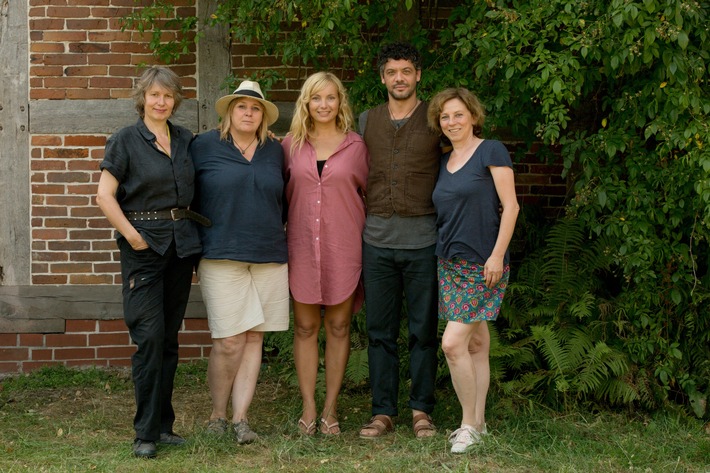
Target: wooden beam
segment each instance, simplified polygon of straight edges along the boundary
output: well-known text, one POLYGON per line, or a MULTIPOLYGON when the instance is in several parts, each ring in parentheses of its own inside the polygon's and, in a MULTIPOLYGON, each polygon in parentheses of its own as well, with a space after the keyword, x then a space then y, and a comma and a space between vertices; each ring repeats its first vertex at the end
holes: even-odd
POLYGON ((5 285, 27 284, 31 283, 30 230, 29 220, 30 210, 29 145, 28 107, 28 48, 27 44, 28 30, 28 0, 14 0, 9 2, 0 0, 0 57, 3 63, 0 69, 0 286, 5 285))

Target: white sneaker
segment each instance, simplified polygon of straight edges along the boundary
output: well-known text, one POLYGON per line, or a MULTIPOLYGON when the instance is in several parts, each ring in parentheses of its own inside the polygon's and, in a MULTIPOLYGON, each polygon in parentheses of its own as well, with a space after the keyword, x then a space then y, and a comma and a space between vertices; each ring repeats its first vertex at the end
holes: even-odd
POLYGON ((472 426, 465 424, 450 434, 449 441, 452 445, 451 449, 451 453, 464 453, 472 446, 477 443, 481 442, 481 434, 475 430, 472 426))

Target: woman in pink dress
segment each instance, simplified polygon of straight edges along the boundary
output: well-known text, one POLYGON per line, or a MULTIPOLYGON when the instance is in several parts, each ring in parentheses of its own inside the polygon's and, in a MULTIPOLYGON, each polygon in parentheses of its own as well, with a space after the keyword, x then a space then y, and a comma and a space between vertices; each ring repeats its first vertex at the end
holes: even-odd
POLYGON ((352 315, 362 306, 363 292, 360 282, 362 265, 361 251, 362 247, 361 235, 365 220, 364 194, 369 166, 369 156, 362 138, 352 130, 353 116, 343 84, 333 73, 319 72, 308 77, 304 83, 297 101, 289 135, 284 140, 286 193, 288 208, 287 236, 289 257, 289 282, 294 308, 294 357, 303 403, 303 413, 297 425, 303 434, 312 435, 319 429, 324 435, 340 434, 337 412, 337 399, 342 383, 350 349, 350 327, 352 315), (326 392, 325 401, 319 417, 315 400, 315 391, 319 360, 318 334, 323 323, 326 332, 325 365, 326 392))

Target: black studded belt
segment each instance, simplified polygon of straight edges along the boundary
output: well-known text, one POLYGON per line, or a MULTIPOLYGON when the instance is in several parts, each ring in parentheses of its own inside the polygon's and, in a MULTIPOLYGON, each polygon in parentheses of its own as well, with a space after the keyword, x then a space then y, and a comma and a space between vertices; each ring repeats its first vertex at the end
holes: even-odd
POLYGON ((171 220, 175 221, 183 219, 189 219, 197 222, 204 226, 209 227, 212 225, 211 221, 206 217, 186 208, 175 208, 156 211, 134 211, 124 212, 124 214, 129 221, 143 221, 166 220, 171 220))

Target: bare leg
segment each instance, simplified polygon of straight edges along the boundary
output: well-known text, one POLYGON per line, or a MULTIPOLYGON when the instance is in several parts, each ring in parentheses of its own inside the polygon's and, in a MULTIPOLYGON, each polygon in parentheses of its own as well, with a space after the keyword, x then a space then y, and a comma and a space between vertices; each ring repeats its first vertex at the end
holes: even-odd
POLYGON ((490 366, 489 362, 490 346, 490 336, 487 323, 482 321, 479 328, 474 331, 469 343, 469 351, 475 374, 477 387, 476 398, 475 416, 474 421, 471 425, 475 427, 477 431, 481 432, 485 425, 485 412, 486 398, 490 383, 490 366))
POLYGON ((263 332, 246 331, 246 341, 242 357, 237 371, 232 390, 233 423, 247 420, 247 412, 253 398, 255 391, 262 360, 262 356, 263 332))
POLYGON ((235 336, 218 339, 213 339, 213 345, 210 353, 208 365, 208 381, 212 402, 212 412, 210 416, 210 420, 226 418, 227 414, 227 408, 232 390, 238 367, 241 361, 246 341, 245 334, 240 334, 235 336))
MULTIPOLYGON (((354 298, 354 294, 340 304, 326 307, 325 316, 326 344, 325 355, 326 363, 325 368, 326 390, 326 396, 321 418, 331 424, 337 420, 337 400, 342 384, 350 352, 350 328, 354 298), (329 422, 329 417, 334 420, 329 422)), ((330 433, 340 432, 338 428, 333 427, 330 433)))
POLYGON ((319 360, 318 347, 318 335, 321 325, 320 304, 304 304, 293 300, 294 312, 294 360, 302 398, 303 408, 301 419, 308 427, 316 418, 315 392, 319 360))
POLYGON ((480 432, 483 428, 484 413, 477 410, 485 410, 485 398, 489 381, 486 377, 483 387, 479 385, 480 376, 489 376, 488 365, 487 361, 489 348, 489 335, 485 322, 476 322, 469 324, 465 324, 457 322, 448 322, 442 341, 442 347, 448 363, 454 388, 462 408, 462 424, 470 425, 480 432), (478 374, 475 370, 479 367, 474 363, 474 355, 477 362, 486 357, 485 367, 481 364, 482 373, 478 374), (475 355, 472 351, 471 346, 475 346, 475 355))

